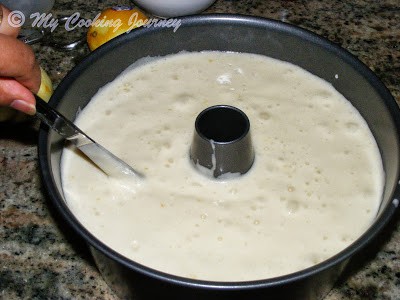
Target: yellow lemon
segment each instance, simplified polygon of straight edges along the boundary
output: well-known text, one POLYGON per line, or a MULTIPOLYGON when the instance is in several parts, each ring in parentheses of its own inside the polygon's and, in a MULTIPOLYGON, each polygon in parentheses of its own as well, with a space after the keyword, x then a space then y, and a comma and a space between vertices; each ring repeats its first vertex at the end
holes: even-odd
POLYGON ((53 93, 53 89, 52 82, 50 78, 44 69, 40 68, 41 70, 41 84, 38 92, 37 95, 41 98, 47 102, 48 102, 53 93))
POLYGON ((87 41, 90 51, 94 50, 103 44, 121 34, 141 26, 145 24, 148 20, 147 16, 140 10, 137 8, 118 6, 117 7, 109 8, 101 12, 99 16, 93 20, 93 22, 89 28, 87 35, 87 41))

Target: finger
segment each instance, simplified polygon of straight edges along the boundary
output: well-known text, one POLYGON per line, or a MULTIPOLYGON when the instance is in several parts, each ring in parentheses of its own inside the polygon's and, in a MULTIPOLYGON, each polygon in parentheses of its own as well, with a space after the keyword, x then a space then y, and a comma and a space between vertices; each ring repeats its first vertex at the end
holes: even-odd
POLYGON ((41 77, 40 74, 40 68, 35 58, 35 56, 31 47, 12 37, 0 34, 0 76, 13 78, 29 89, 31 91, 36 94, 39 90, 41 77))
POLYGON ((9 106, 28 114, 32 115, 36 113, 35 104, 35 99, 31 91, 21 84, 15 80, 10 78, 0 78, 0 106, 9 106))
POLYGON ((8 18, 10 14, 10 10, 4 6, 0 4, 0 16, 3 15, 0 18, 2 20, 0 24, 0 34, 2 34, 10 36, 16 38, 18 35, 20 31, 20 27, 11 26, 9 22, 8 23, 8 18))

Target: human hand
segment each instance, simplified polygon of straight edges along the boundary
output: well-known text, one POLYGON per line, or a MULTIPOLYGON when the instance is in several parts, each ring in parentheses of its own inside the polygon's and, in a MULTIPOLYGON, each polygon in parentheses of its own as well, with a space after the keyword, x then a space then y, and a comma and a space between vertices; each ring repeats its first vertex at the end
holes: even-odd
POLYGON ((0 9, 2 13, 2 17, 0 23, 0 106, 8 106, 28 114, 32 115, 36 113, 35 104, 35 99, 33 95, 37 93, 39 89, 41 81, 41 71, 31 47, 20 41, 16 38, 19 32, 19 28, 14 28, 8 24, 8 16, 10 11, 0 4, 0 9))

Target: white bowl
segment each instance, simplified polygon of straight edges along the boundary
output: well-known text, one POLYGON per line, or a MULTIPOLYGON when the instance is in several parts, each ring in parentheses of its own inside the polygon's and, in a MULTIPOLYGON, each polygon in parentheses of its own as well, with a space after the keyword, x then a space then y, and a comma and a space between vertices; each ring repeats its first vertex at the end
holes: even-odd
POLYGON ((174 17, 187 15, 199 13, 207 8, 216 1, 214 0, 152 0, 131 0, 136 4, 145 10, 157 16, 162 17, 174 17))

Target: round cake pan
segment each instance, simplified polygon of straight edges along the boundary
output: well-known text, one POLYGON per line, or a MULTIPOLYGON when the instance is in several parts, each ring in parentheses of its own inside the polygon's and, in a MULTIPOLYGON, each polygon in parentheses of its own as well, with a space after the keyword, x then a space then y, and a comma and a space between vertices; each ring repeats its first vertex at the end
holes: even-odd
POLYGON ((243 52, 260 54, 295 64, 328 81, 353 104, 367 122, 378 144, 383 162, 385 174, 385 186, 379 211, 373 223, 365 233, 351 245, 333 257, 310 268, 280 277, 248 282, 215 282, 195 280, 170 275, 146 267, 124 257, 106 246, 88 231, 75 217, 68 207, 63 194, 60 173, 60 159, 63 148, 63 141, 43 125, 39 137, 39 159, 43 181, 52 203, 64 222, 73 228, 73 232, 87 243, 99 269, 106 281, 121 298, 140 299, 158 299, 170 297, 176 299, 320 299, 330 290, 350 259, 361 252, 381 231, 393 215, 398 205, 399 159, 399 110, 395 101, 386 88, 370 70, 347 51, 308 31, 281 22, 260 18, 232 15, 202 15, 182 18, 179 28, 157 27, 141 28, 120 36, 91 53, 68 74, 55 91, 50 103, 70 119, 74 119, 78 111, 85 106, 99 89, 140 58, 166 55, 183 51, 198 51, 207 50, 243 52))

